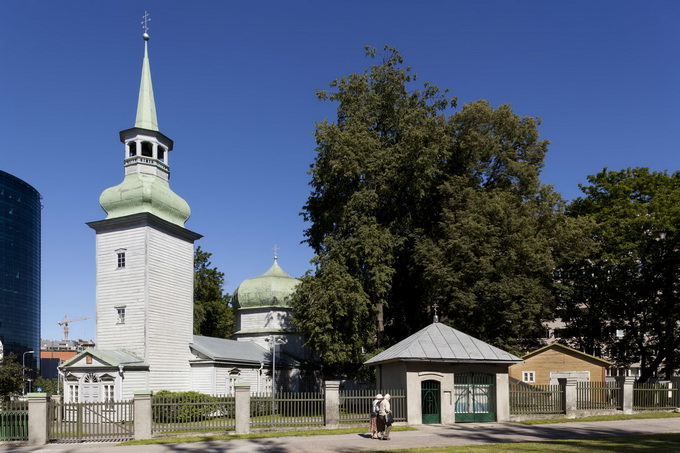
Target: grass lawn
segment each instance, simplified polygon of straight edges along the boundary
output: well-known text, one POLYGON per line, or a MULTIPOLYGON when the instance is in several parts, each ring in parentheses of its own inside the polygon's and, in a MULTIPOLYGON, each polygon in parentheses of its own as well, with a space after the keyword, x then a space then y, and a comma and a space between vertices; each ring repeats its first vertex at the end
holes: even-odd
MULTIPOLYGON (((616 437, 580 440, 567 440, 546 442, 514 443, 493 444, 476 446, 442 447, 390 450, 390 453, 484 453, 488 452, 499 453, 521 452, 540 453, 549 453, 553 452, 566 453, 578 452, 609 453, 666 453, 680 451, 680 434, 661 434, 638 436, 616 437)), ((367 453, 378 453, 376 452, 363 452, 367 453)))
POLYGON ((594 416, 571 419, 564 418, 544 419, 527 420, 518 423, 529 425, 577 422, 583 422, 612 421, 623 420, 646 419, 673 418, 680 417, 680 413, 668 412, 651 412, 649 413, 642 413, 626 415, 622 414, 612 415, 594 416))

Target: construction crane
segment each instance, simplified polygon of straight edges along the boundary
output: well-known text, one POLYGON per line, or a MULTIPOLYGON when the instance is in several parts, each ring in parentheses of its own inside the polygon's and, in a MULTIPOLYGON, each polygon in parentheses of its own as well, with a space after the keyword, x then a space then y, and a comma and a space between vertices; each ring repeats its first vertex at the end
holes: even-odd
POLYGON ((68 341, 69 324, 75 321, 86 320, 90 318, 88 316, 72 319, 68 319, 66 315, 65 314, 64 320, 60 322, 56 323, 61 326, 63 325, 64 331, 64 341, 68 341))

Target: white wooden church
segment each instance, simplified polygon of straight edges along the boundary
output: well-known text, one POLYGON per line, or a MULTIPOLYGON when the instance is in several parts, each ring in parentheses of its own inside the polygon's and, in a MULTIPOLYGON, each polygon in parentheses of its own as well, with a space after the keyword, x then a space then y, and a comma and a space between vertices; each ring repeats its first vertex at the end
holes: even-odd
POLYGON ((193 335, 193 314, 194 242, 202 236, 184 227, 191 213, 188 203, 170 189, 169 153, 173 148, 173 141, 159 131, 148 54, 148 34, 144 33, 144 55, 135 127, 120 132, 120 139, 124 146, 124 179, 119 185, 104 190, 99 201, 107 215, 105 219, 87 223, 96 233, 96 349, 87 349, 59 366, 66 402, 126 400, 132 398, 134 391, 197 391, 209 394, 231 394, 236 381, 250 383, 252 392, 271 392, 275 375, 276 390, 293 391, 310 389, 316 385, 317 368, 290 323, 291 310, 287 300, 300 281, 283 272, 275 255, 272 267, 261 276, 246 280, 235 291, 234 302, 237 309, 237 331, 232 340, 193 335), (272 372, 273 361, 277 372, 272 372))

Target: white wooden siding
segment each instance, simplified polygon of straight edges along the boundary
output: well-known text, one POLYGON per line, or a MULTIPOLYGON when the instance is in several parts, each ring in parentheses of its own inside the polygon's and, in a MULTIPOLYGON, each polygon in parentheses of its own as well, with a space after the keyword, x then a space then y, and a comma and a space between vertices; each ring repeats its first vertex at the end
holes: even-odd
POLYGON ((97 234, 97 276, 96 289, 97 311, 97 348, 102 349, 121 349, 126 350, 146 360, 150 367, 148 389, 153 391, 164 390, 182 391, 191 389, 190 352, 189 345, 192 340, 193 320, 193 243, 166 233, 150 226, 142 226, 97 234), (116 252, 125 248, 126 258, 126 267, 119 270, 116 252), (125 307, 125 324, 117 324, 117 307, 125 307))
POLYGON ((201 364, 195 363, 191 365, 192 386, 191 390, 210 395, 215 394, 214 383, 215 385, 215 367, 211 364, 201 364))

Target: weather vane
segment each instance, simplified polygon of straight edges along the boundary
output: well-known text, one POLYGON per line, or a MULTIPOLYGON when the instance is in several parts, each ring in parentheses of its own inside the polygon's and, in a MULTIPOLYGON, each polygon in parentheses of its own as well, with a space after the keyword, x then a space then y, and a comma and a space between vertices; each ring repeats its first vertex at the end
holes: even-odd
POLYGON ((141 21, 142 27, 144 31, 144 37, 148 39, 148 34, 149 26, 148 24, 151 20, 147 11, 145 11, 142 22, 141 21))
POLYGON ((278 258, 278 251, 279 249, 275 243, 275 246, 273 247, 274 253, 274 259, 277 260, 278 258))

